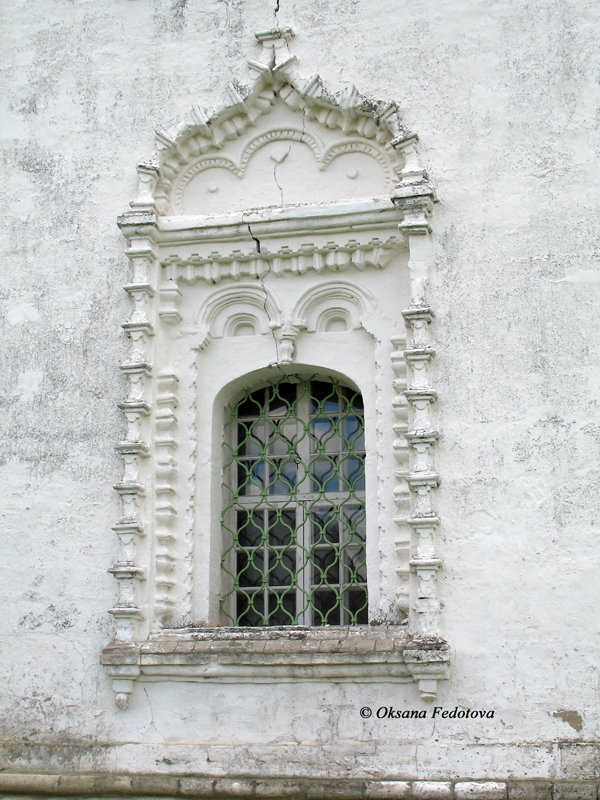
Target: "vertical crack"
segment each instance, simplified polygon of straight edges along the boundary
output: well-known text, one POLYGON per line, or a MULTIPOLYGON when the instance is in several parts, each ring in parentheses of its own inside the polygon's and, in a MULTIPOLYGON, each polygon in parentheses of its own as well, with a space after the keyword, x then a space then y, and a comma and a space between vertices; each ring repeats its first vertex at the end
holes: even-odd
POLYGON ((149 727, 153 727, 158 734, 163 737, 163 741, 167 741, 165 735, 157 729, 155 723, 154 719, 152 703, 151 703, 149 695, 146 688, 144 686, 144 692, 146 695, 149 706, 151 717, 151 721, 149 727))
POLYGON ((281 160, 275 163, 273 173, 275 182, 280 192, 281 200, 281 207, 285 206, 284 205, 284 199, 283 188, 279 183, 277 179, 277 168, 286 160, 290 153, 292 148, 292 144, 290 144, 288 150, 281 160))
MULTIPOLYGON (((287 373, 282 369, 280 362, 280 344, 274 330, 274 323, 279 322, 272 318, 268 308, 268 295, 265 283, 265 278, 272 272, 272 264, 271 257, 263 253, 260 239, 253 232, 249 222, 245 222, 244 217, 247 212, 242 212, 242 224, 245 223, 249 234, 255 245, 258 256, 267 266, 265 274, 258 275, 263 295, 263 307, 268 320, 275 347, 276 355, 276 360, 274 364, 284 377, 288 377, 287 373)), ((273 172, 274 180, 280 192, 281 200, 281 207, 284 207, 284 195, 283 188, 280 184, 277 178, 277 167, 286 160, 290 153, 294 143, 295 142, 291 142, 288 150, 280 161, 275 164, 273 172)), ((303 143, 306 129, 306 108, 302 109, 302 129, 299 143, 303 143)))
MULTIPOLYGON (((285 155, 275 164, 273 172, 275 182, 280 192, 281 202, 281 207, 284 207, 284 195, 283 188, 280 184, 277 178, 277 169, 287 158, 290 154, 294 142, 292 141, 285 155)), ((304 137, 306 129, 306 110, 304 106, 302 110, 302 129, 300 139, 300 143, 304 143, 304 137)))
POLYGON ((275 321, 271 316, 267 305, 268 295, 265 284, 265 278, 271 273, 272 267, 271 258, 262 253, 261 244, 260 239, 254 235, 249 221, 246 225, 250 236, 254 242, 259 258, 266 263, 267 269, 265 275, 259 275, 260 284, 264 295, 263 306, 265 313, 269 321, 269 326, 273 340, 275 344, 276 358, 275 365, 285 378, 287 375, 282 368, 280 364, 279 347, 279 343, 275 334, 273 324, 275 321))

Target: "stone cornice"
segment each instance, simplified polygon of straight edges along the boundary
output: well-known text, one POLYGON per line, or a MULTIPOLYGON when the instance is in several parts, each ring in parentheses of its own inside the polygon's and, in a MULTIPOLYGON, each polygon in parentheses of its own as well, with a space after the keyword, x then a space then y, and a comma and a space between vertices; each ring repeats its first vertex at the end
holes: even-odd
POLYGON ((117 218, 117 224, 126 237, 137 236, 154 238, 156 234, 158 218, 154 212, 146 210, 132 210, 124 213, 117 218))
POLYGON ((161 263, 164 268, 163 279, 170 281, 182 280, 192 284, 199 279, 215 284, 224 278, 239 279, 260 277, 268 272, 277 275, 290 272, 301 275, 310 270, 317 272, 386 267, 390 260, 406 248, 403 238, 398 232, 398 213, 386 199, 376 198, 370 200, 348 201, 303 207, 288 207, 210 217, 169 217, 161 220, 160 237, 161 263), (256 241, 260 241, 260 253, 256 252, 256 241))
POLYGON ((387 197, 362 200, 348 200, 331 203, 302 206, 288 206, 209 216, 172 216, 160 218, 158 230, 161 244, 174 242, 181 243, 190 242, 248 240, 248 229, 250 225, 256 237, 288 237, 297 232, 303 233, 311 231, 351 231, 370 230, 381 226, 390 227, 398 224, 398 213, 387 197))

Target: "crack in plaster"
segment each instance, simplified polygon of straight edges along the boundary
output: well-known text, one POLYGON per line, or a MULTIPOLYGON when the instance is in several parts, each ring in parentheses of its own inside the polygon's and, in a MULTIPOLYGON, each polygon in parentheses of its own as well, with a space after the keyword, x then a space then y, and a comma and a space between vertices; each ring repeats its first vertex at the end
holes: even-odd
POLYGON ((269 327, 275 344, 276 356, 275 365, 285 378, 287 375, 282 368, 280 364, 279 345, 275 334, 273 325, 274 321, 271 316, 268 309, 268 296, 264 280, 271 273, 272 267, 271 260, 264 255, 261 250, 261 242, 253 233, 250 223, 246 223, 250 236, 255 244, 257 252, 260 257, 267 265, 267 272, 259 277, 262 291, 264 295, 263 306, 267 317, 269 321, 269 327))
POLYGON ((154 721, 154 717, 152 704, 146 687, 144 687, 144 692, 146 695, 148 701, 151 717, 150 727, 153 727, 157 734, 163 737, 163 741, 166 741, 166 736, 161 732, 157 728, 154 721))
POLYGON ((279 183, 277 179, 277 168, 286 160, 290 153, 292 148, 292 144, 290 144, 288 150, 285 154, 274 166, 273 174, 275 182, 280 192, 281 200, 281 207, 285 206, 284 205, 284 195, 282 186, 279 183))
MULTIPOLYGON (((266 274, 260 276, 260 282, 264 297, 264 310, 269 321, 269 325, 275 345, 276 353, 276 360, 275 365, 284 377, 288 377, 280 365, 279 343, 275 334, 273 324, 274 320, 270 316, 267 305, 268 297, 264 280, 272 272, 272 265, 271 260, 262 253, 260 240, 253 233, 250 223, 246 223, 250 236, 255 244, 257 252, 260 257, 267 265, 267 270, 266 274)), ((295 142, 291 142, 287 152, 279 162, 275 163, 273 173, 274 180, 280 192, 281 200, 282 209, 284 205, 284 195, 283 188, 279 183, 277 179, 277 169, 288 157, 295 142)), ((302 110, 302 129, 299 143, 303 143, 306 130, 306 111, 304 107, 302 110)), ((277 12, 279 9, 279 0, 277 1, 277 12)), ((286 44, 289 52, 289 46, 286 40, 286 44)))
MULTIPOLYGON (((281 207, 284 208, 284 194, 282 186, 279 183, 277 179, 277 169, 289 156, 293 147, 296 143, 292 141, 289 146, 288 150, 282 158, 277 162, 275 164, 273 173, 275 182, 280 192, 281 198, 281 207)), ((304 143, 304 139, 306 131, 306 108, 303 106, 302 113, 302 128, 299 143, 304 143)), ((289 46, 286 40, 286 44, 289 52, 289 46)))

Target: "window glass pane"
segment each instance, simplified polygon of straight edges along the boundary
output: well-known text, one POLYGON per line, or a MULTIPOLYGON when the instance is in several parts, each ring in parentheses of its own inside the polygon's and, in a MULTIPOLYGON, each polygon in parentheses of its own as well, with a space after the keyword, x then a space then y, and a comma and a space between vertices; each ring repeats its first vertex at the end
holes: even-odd
POLYGON ((295 624, 296 618, 296 600, 294 591, 289 591, 285 592, 269 592, 269 617, 268 621, 269 625, 288 625, 295 624))
POLYGON ((355 412, 363 413, 364 409, 362 395, 354 390, 346 387, 342 387, 341 393, 346 400, 347 406, 350 409, 355 412))
POLYGON ((363 544, 366 540, 366 516, 364 506, 360 505, 352 505, 347 504, 343 505, 342 523, 344 530, 344 537, 355 542, 361 541, 363 544))
POLYGON ((275 459, 269 462, 269 468, 268 491, 269 495, 285 495, 290 494, 296 484, 297 470, 297 466, 295 461, 288 459, 284 460, 280 459, 275 459))
POLYGON ((254 511, 249 514, 245 509, 237 512, 238 543, 240 547, 253 547, 261 545, 263 541, 263 511, 254 511))
POLYGON ((291 544, 296 526, 296 516, 295 509, 287 509, 280 512, 270 511, 268 517, 269 521, 268 540, 270 545, 277 546, 282 546, 291 544))
POLYGON ((333 508, 311 510, 312 534, 312 544, 339 543, 339 522, 334 513, 333 508))
POLYGON ((335 427, 333 419, 326 417, 319 417, 311 420, 310 427, 310 440, 311 452, 340 453, 341 441, 335 427))
POLYGON ((258 587, 262 586, 263 580, 264 555, 262 548, 252 550, 240 550, 237 554, 237 570, 239 585, 241 587, 258 587))
POLYGON ((270 415, 288 415, 294 412, 297 389, 297 384, 288 383, 284 382, 280 382, 277 386, 271 388, 269 394, 269 403, 268 410, 270 415))
POLYGON ((284 550, 269 550, 269 575, 268 582, 270 587, 291 586, 295 576, 296 560, 296 553, 295 548, 288 548, 284 550))
POLYGON ((313 460, 311 464, 312 488, 312 492, 335 492, 339 491, 339 481, 337 464, 337 460, 330 457, 324 457, 313 460))
POLYGON ((314 591, 313 600, 313 604, 314 614, 313 625, 318 626, 327 624, 332 625, 340 625, 340 607, 338 595, 334 590, 320 590, 314 591))
POLYGON ((261 423, 256 423, 251 427, 246 423, 238 423, 238 455, 242 457, 253 456, 260 456, 263 448, 263 439, 258 438, 259 429, 258 426, 261 423))
POLYGON ((342 460, 341 469, 344 486, 343 489, 355 492, 361 492, 365 490, 364 469, 364 462, 363 458, 352 455, 342 460))
POLYGON ((366 556, 364 548, 360 545, 349 545, 343 548, 343 557, 345 565, 344 583, 367 583, 366 564, 366 556))
POLYGON ((265 472, 265 461, 247 461, 239 462, 238 467, 238 481, 239 493, 241 496, 260 495, 263 489, 265 472))
POLYGON ((350 618, 349 621, 350 624, 368 624, 368 604, 366 587, 348 589, 344 597, 344 607, 348 610, 350 618))
POLYGON ((363 419, 354 415, 350 415, 341 419, 341 432, 347 444, 347 448, 356 452, 364 451, 364 440, 363 419))
POLYGON ((319 586, 323 584, 334 585, 339 584, 339 553, 337 549, 319 547, 313 549, 311 553, 311 558, 313 565, 313 586, 319 586))
POLYGON ((268 453, 271 455, 286 455, 290 454, 295 455, 295 443, 297 440, 297 423, 294 419, 293 421, 278 422, 270 426, 269 434, 268 453))
POLYGON ((265 390, 261 389, 250 394, 237 406, 237 417, 256 417, 260 416, 261 410, 264 404, 265 390))
POLYGON ((251 627, 262 626, 264 615, 264 595, 262 591, 256 592, 239 592, 237 595, 237 623, 241 626, 249 626, 251 627))
POLYGON ((338 413, 339 409, 338 393, 334 384, 317 381, 311 381, 310 386, 310 414, 316 414, 320 412, 325 414, 338 413))

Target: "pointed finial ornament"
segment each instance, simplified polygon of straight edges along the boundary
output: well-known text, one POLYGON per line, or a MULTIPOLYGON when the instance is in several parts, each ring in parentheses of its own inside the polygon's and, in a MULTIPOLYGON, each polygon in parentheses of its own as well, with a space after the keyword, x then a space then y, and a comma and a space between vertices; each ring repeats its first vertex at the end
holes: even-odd
POLYGON ((290 27, 285 27, 281 28, 274 28, 266 31, 258 32, 254 34, 258 43, 262 45, 263 50, 262 55, 262 60, 272 68, 276 67, 283 61, 289 58, 289 51, 288 44, 291 39, 295 37, 294 30, 290 27))

